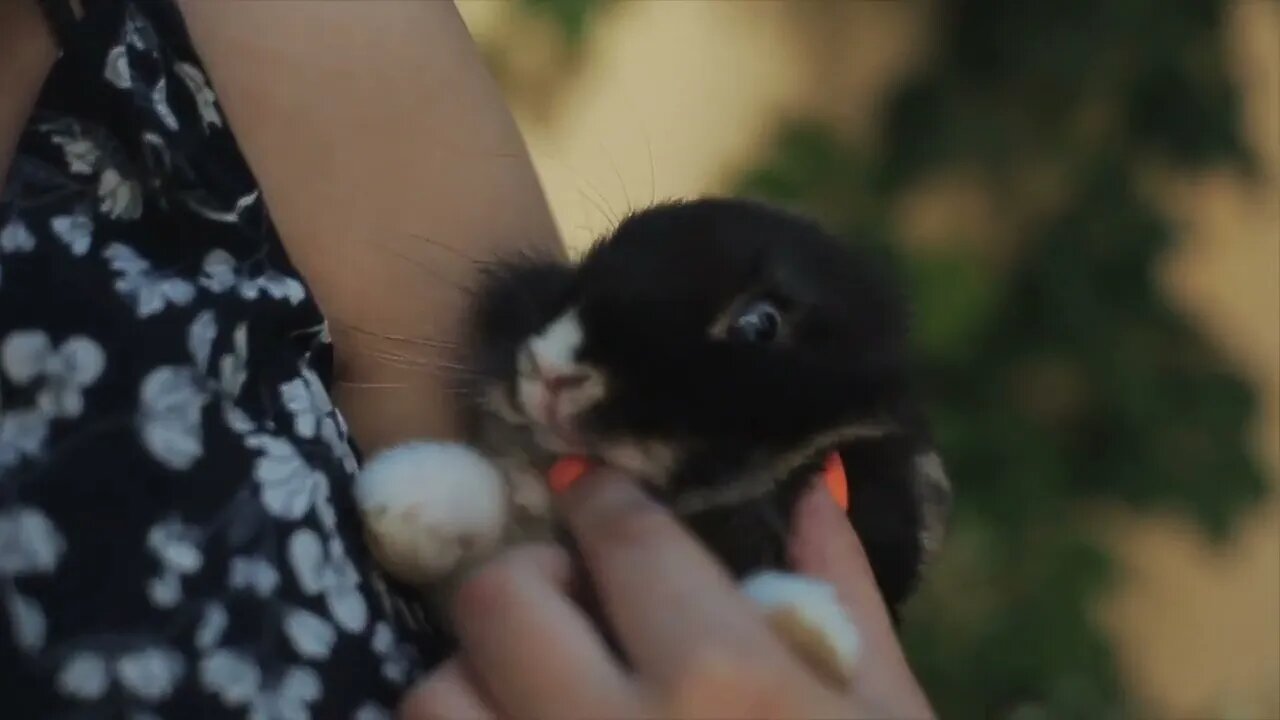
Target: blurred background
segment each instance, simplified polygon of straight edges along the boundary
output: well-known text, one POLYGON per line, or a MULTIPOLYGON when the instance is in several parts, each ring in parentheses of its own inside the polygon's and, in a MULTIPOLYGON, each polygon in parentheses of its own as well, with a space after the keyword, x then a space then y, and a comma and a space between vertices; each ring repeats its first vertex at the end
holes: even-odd
POLYGON ((904 634, 909 654, 944 718, 1280 718, 1280 242, 1280 3, 1269 0, 956 0, 945 2, 662 0, 607 2, 600 0, 462 0, 459 4, 513 104, 565 238, 577 251, 628 211, 658 200, 710 193, 748 194, 804 210, 891 255, 913 287, 918 331, 939 437, 959 495, 955 524, 942 558, 909 612, 904 634))

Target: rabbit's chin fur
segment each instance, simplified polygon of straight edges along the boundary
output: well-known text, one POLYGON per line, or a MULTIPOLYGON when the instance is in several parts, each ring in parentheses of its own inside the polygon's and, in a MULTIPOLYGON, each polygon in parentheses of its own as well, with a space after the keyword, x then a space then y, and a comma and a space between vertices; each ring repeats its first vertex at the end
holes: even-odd
POLYGON ((439 601, 465 569, 516 541, 558 538, 545 483, 546 470, 563 453, 585 454, 634 474, 720 558, 797 652, 831 677, 847 679, 857 654, 858 636, 829 587, 785 572, 792 508, 830 453, 838 451, 850 478, 851 519, 894 620, 938 542, 950 505, 950 486, 930 440, 911 382, 905 304, 887 269, 855 245, 836 240, 808 221, 761 205, 727 199, 658 205, 627 218, 574 265, 525 257, 491 264, 477 297, 466 353, 469 445, 413 442, 376 455, 365 465, 355 488, 373 552, 389 573, 439 601))

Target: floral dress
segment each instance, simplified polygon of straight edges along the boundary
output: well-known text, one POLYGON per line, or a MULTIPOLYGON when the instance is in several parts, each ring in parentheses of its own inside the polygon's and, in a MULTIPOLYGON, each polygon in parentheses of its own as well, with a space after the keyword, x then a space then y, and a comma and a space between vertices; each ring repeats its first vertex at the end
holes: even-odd
POLYGON ((423 661, 391 607, 402 607, 378 580, 363 545, 350 485, 358 462, 327 389, 330 370, 327 328, 306 285, 287 258, 251 173, 236 145, 174 5, 156 0, 84 0, 87 14, 77 18, 69 4, 43 3, 62 48, 22 137, 0 201, 0 696, 2 717, 384 718, 423 661))

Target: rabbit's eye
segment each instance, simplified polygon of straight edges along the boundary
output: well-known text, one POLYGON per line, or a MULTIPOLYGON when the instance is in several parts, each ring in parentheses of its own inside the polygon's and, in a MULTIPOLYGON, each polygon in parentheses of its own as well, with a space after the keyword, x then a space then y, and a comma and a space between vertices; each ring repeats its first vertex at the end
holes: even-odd
POLYGON ((756 301, 748 305, 734 320, 728 329, 728 339, 754 343, 771 343, 779 336, 782 325, 782 316, 778 309, 772 304, 766 301, 756 301))

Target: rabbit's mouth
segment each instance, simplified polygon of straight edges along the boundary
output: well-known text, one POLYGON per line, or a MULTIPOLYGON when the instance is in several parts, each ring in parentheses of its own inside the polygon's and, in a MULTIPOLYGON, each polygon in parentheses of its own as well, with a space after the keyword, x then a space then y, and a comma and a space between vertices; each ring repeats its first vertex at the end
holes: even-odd
POLYGON ((589 444, 584 434, 580 432, 572 421, 565 421, 553 407, 544 411, 541 415, 529 414, 535 439, 539 445, 553 452, 562 453, 583 454, 588 452, 589 444))
MULTIPOLYGON (((598 458, 608 465, 630 473, 642 480, 657 485, 666 485, 683 453, 677 443, 652 438, 640 439, 621 434, 596 432, 586 420, 587 410, 566 414, 555 412, 521 398, 517 384, 493 385, 486 394, 485 407, 510 428, 519 428, 539 448, 554 455, 578 455, 598 458)), ((593 403, 588 409, 594 409, 598 403, 593 403)))
POLYGON ((513 380, 494 382, 484 387, 480 394, 480 408, 507 427, 518 428, 533 440, 536 446, 553 453, 588 454, 592 445, 590 438, 593 434, 585 429, 581 420, 583 412, 573 410, 573 403, 530 384, 527 378, 518 378, 513 380))
POLYGON ((516 375, 513 384, 513 405, 531 424, 540 444, 556 452, 584 452, 587 445, 582 421, 588 411, 603 401, 606 391, 605 375, 597 368, 579 360, 578 355, 584 333, 575 311, 570 310, 528 340, 518 349, 515 360, 516 375))

